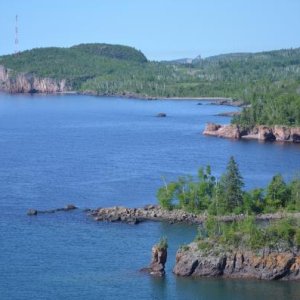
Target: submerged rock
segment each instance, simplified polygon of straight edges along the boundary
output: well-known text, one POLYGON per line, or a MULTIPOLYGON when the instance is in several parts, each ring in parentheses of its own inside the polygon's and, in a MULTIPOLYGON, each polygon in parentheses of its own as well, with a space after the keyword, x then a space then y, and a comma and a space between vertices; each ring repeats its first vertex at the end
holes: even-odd
POLYGON ((72 204, 68 204, 63 208, 59 208, 47 210, 42 210, 30 209, 27 211, 27 215, 31 216, 39 214, 43 214, 52 213, 63 211, 70 211, 78 208, 76 206, 72 204))
POLYGON ((65 208, 65 210, 73 210, 78 208, 73 204, 67 204, 65 208))

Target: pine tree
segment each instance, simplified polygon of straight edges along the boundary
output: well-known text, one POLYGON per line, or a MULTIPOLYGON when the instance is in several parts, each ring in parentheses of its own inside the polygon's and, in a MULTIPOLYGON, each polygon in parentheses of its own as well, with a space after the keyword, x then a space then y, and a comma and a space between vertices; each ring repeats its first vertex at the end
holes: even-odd
POLYGON ((285 207, 287 202, 290 197, 288 188, 281 174, 274 175, 270 183, 267 188, 266 199, 267 204, 270 208, 277 209, 281 207, 285 207))
POLYGON ((236 212, 242 208, 243 200, 243 193, 242 189, 244 185, 242 176, 241 175, 237 164, 234 159, 235 158, 231 156, 227 166, 226 171, 221 178, 220 185, 222 196, 222 202, 225 212, 236 212))

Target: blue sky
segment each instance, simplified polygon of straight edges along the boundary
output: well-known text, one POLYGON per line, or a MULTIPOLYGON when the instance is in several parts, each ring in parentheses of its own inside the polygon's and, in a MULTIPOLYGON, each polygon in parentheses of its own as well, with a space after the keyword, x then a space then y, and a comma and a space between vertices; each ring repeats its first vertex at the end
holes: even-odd
POLYGON ((300 47, 300 0, 181 0, 0 0, 0 54, 14 53, 14 37, 15 15, 19 15, 19 49, 24 50, 37 47, 56 46, 61 46, 65 47, 80 43, 99 42, 130 45, 143 51, 150 60, 172 59, 186 57, 194 57, 200 54, 203 57, 224 53, 235 52, 252 52, 285 48, 300 47))

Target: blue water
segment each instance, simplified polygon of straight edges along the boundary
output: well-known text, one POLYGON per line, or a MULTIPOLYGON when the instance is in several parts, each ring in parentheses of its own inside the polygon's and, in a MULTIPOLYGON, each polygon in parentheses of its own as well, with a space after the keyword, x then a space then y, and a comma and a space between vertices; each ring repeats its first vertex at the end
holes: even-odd
POLYGON ((231 107, 206 105, 196 105, 198 101, 152 101, 82 96, 37 96, 0 94, 0 272, 0 299, 254 299, 299 299, 300 288, 298 283, 179 278, 172 274, 176 249, 182 244, 190 242, 196 234, 195 226, 174 225, 147 222, 134 226, 122 224, 96 223, 85 215, 82 210, 31 217, 25 216, 28 208, 44 209, 60 207, 72 202, 81 208, 120 205, 135 207, 155 202, 155 191, 162 183, 162 175, 169 181, 184 173, 196 175, 198 167, 208 164, 212 166, 213 173, 219 176, 224 170, 230 156, 234 155, 239 164, 247 188, 266 185, 274 173, 281 172, 287 180, 300 170, 300 145, 261 143, 254 141, 234 141, 203 136, 201 132, 208 121, 227 123, 229 118, 213 116, 219 112, 232 111, 231 107), (166 279, 152 278, 137 271, 149 263, 151 247, 163 235, 168 236, 169 248, 166 279), (158 112, 167 112, 167 118, 155 118, 158 112))

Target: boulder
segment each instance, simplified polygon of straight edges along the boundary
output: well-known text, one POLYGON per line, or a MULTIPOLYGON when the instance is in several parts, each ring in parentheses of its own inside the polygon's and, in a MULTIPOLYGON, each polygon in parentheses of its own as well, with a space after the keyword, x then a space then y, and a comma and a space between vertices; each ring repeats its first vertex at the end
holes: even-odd
POLYGON ((158 117, 165 117, 168 115, 165 113, 161 112, 156 115, 158 117))

